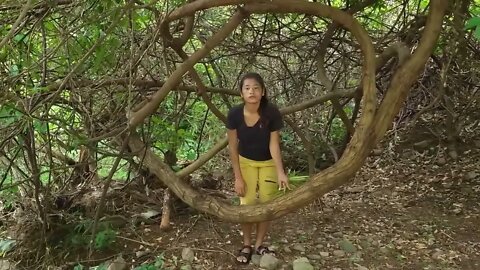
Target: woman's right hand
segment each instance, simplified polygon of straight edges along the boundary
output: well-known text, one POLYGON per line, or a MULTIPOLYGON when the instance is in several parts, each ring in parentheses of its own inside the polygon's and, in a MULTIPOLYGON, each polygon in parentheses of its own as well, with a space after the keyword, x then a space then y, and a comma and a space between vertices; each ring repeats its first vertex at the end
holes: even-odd
POLYGON ((245 183, 243 179, 241 178, 236 178, 235 181, 235 192, 236 192, 238 196, 243 197, 245 194, 245 183))

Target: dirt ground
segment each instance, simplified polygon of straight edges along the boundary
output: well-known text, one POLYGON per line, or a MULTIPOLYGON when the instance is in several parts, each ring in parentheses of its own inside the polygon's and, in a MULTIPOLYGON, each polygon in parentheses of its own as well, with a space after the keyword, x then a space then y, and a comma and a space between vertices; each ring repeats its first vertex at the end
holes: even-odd
MULTIPOLYGON (((279 269, 292 269, 292 262, 301 257, 307 257, 315 269, 363 269, 480 269, 480 141, 471 140, 463 143, 458 160, 452 160, 445 155, 445 149, 436 145, 422 145, 423 149, 415 149, 412 142, 384 149, 371 155, 361 170, 350 184, 327 194, 310 205, 275 221, 267 241, 281 261, 279 269)), ((85 269, 78 265, 88 266, 92 269, 104 269, 115 270, 120 268, 107 267, 112 261, 122 259, 133 269, 145 270, 154 269, 260 269, 257 256, 248 266, 235 264, 235 254, 241 246, 240 228, 238 224, 232 224, 220 221, 213 217, 185 208, 183 212, 173 215, 170 231, 159 230, 160 217, 135 226, 131 221, 117 230, 114 242, 102 251, 95 251, 89 259, 85 250, 64 248, 48 250, 53 267, 16 267, 20 269, 85 269), (189 257, 187 250, 194 251, 189 257)), ((128 213, 148 210, 149 206, 144 203, 124 201, 122 208, 130 210, 122 214, 130 221, 128 213)), ((148 200, 154 200, 152 194, 148 200)))
MULTIPOLYGON (((465 151, 457 161, 446 159, 435 150, 419 152, 408 148, 403 150, 385 150, 379 155, 372 155, 351 184, 326 195, 314 203, 274 222, 268 242, 275 250, 283 265, 281 269, 292 269, 291 262, 300 257, 307 257, 315 269, 480 269, 480 151, 476 148, 465 151)), ((172 230, 165 232, 160 230, 158 224, 144 225, 136 228, 128 227, 122 230, 110 251, 94 254, 95 260, 83 261, 70 254, 69 261, 86 265, 97 265, 121 253, 126 262, 136 266, 153 264, 157 257, 163 253, 164 269, 260 269, 258 262, 243 266, 236 264, 233 256, 241 245, 238 225, 226 223, 200 213, 192 212, 176 216, 172 221, 172 230), (193 262, 182 261, 182 251, 186 247, 194 252, 193 262)))

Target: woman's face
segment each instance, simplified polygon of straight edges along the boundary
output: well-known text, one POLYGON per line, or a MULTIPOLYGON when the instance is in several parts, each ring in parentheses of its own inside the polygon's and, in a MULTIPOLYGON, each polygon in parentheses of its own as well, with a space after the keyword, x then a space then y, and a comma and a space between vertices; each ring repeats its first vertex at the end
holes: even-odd
POLYGON ((264 89, 263 89, 258 81, 252 78, 248 78, 243 81, 243 83, 241 91, 241 95, 245 103, 255 104, 260 102, 262 97, 264 94, 264 89))

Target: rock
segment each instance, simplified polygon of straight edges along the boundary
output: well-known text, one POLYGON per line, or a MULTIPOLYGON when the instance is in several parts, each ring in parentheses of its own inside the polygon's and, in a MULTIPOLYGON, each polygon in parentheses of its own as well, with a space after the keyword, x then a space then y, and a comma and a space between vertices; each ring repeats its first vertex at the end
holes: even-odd
POLYGON ((345 256, 345 252, 342 250, 335 250, 334 252, 333 250, 333 255, 337 257, 341 257, 345 256))
POLYGON ((319 252, 320 256, 325 257, 329 257, 330 256, 329 252, 320 252, 320 254, 319 252))
MULTIPOLYGON (((358 186, 356 187, 351 187, 346 189, 346 192, 351 193, 359 193, 364 190, 362 187, 358 186)), ((340 236, 342 235, 338 236, 338 237, 342 237, 340 236)))
POLYGON ((7 260, 0 260, 0 270, 13 270, 17 269, 16 266, 11 263, 7 260))
POLYGON ((284 249, 283 249, 285 253, 290 253, 293 251, 288 247, 284 247, 284 249))
POLYGON ((189 248, 184 248, 182 251, 181 258, 182 256, 182 260, 190 262, 193 262, 195 258, 194 252, 189 248))
POLYGON ((380 250, 380 252, 386 255, 387 255, 391 252, 390 251, 387 247, 381 247, 380 250))
POLYGON ((179 269, 182 270, 192 270, 192 266, 188 264, 184 265, 179 269))
POLYGON ((471 172, 466 173, 465 178, 467 180, 473 180, 477 178, 478 177, 478 173, 474 171, 469 171, 471 172))
POLYGON ((149 211, 139 214, 145 219, 151 219, 159 216, 160 214, 161 216, 161 213, 155 210, 151 209, 147 210, 149 211))
POLYGON ((127 264, 123 258, 124 257, 119 256, 108 266, 108 270, 126 270, 127 268, 127 264))
POLYGON ((293 261, 293 270, 314 270, 314 269, 313 265, 311 265, 308 259, 309 258, 301 257, 303 258, 299 258, 293 261))
POLYGON ((376 148, 372 150, 372 155, 377 156, 381 155, 383 151, 383 149, 376 148))
POLYGON ((440 257, 444 254, 442 250, 438 250, 436 251, 432 254, 432 258, 436 260, 439 259, 440 259, 440 257))
POLYGON ((269 254, 266 254, 262 256, 260 260, 260 267, 265 269, 268 270, 274 270, 279 266, 280 262, 280 260, 273 256, 269 254))
POLYGON ((440 157, 438 158, 436 163, 441 166, 446 164, 447 162, 445 158, 444 157, 440 157))
POLYGON ((350 241, 344 239, 344 240, 339 241, 338 244, 342 250, 348 253, 354 253, 358 250, 357 249, 350 241))
POLYGON ((343 237, 343 233, 339 232, 335 232, 331 235, 334 237, 340 238, 343 237))
POLYGON ((370 270, 368 268, 361 265, 357 264, 357 270, 370 270))
POLYGON ((360 242, 360 246, 364 249, 367 249, 371 247, 371 242, 370 242, 367 240, 363 240, 360 242))
POLYGON ((456 150, 450 150, 448 153, 448 154, 453 160, 457 160, 458 158, 458 154, 456 150))
POLYGON ((318 260, 322 259, 322 256, 315 254, 311 254, 307 255, 307 258, 311 260, 318 260))
POLYGON ((281 239, 279 242, 284 244, 288 244, 290 242, 286 239, 281 239))
POLYGON ((305 252, 306 250, 304 246, 300 244, 299 245, 298 243, 294 245, 293 248, 295 250, 301 252, 305 252))
POLYGON ((149 251, 138 251, 135 253, 137 258, 143 257, 144 256, 150 253, 149 251))
POLYGON ((257 254, 253 254, 251 258, 251 262, 255 265, 259 266, 260 264, 261 258, 262 256, 257 254))

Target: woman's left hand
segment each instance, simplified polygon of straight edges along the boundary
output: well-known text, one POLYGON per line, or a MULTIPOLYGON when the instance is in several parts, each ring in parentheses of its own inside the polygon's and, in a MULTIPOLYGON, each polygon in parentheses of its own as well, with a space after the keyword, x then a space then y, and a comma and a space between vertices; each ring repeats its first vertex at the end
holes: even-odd
POLYGON ((278 182, 279 190, 287 191, 285 190, 288 190, 286 189, 291 190, 290 186, 289 185, 289 181, 288 176, 284 173, 282 173, 278 175, 278 182))

